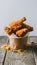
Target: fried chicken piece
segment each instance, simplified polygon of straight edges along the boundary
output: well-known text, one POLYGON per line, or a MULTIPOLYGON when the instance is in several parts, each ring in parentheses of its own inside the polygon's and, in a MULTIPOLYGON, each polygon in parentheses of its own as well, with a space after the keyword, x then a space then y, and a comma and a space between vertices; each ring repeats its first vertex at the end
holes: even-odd
POLYGON ((12 29, 11 29, 7 27, 5 27, 4 30, 8 35, 11 35, 12 33, 12 29))
POLYGON ((24 16, 23 18, 22 18, 19 20, 14 21, 9 24, 9 25, 12 29, 14 26, 17 26, 23 23, 26 19, 24 16))
POLYGON ((26 28, 22 28, 24 29, 19 29, 21 30, 16 31, 16 35, 19 37, 21 37, 27 34, 28 33, 28 29, 26 28))
POLYGON ((9 24, 10 27, 14 32, 22 28, 22 23, 27 19, 24 17, 19 20, 14 21, 9 24))
POLYGON ((28 32, 33 31, 33 27, 30 26, 24 23, 22 25, 23 28, 26 28, 30 31, 28 32))
POLYGON ((10 29, 12 29, 14 33, 22 28, 22 25, 19 24, 14 26, 10 29))

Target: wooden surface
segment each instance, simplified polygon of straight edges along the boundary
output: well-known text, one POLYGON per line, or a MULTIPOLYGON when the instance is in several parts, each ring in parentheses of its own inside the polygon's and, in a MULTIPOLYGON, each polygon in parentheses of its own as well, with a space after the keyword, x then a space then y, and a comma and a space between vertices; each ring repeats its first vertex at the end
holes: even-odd
POLYGON ((37 65, 37 36, 30 36, 29 39, 30 42, 33 42, 31 41, 35 42, 35 46, 33 50, 33 54, 35 59, 33 60, 35 60, 35 64, 37 65))
MULTIPOLYGON (((35 46, 34 49, 29 50, 25 50, 24 52, 20 54, 9 51, 7 51, 0 49, 0 65, 37 65, 37 36, 33 36, 29 37, 29 42, 35 42, 35 46)), ((8 42, 8 38, 4 36, 0 36, 0 46, 4 44, 7 44, 8 42)))
MULTIPOLYGON (((0 49, 0 65, 4 65, 4 63, 6 52, 5 50, 0 49)), ((8 43, 8 38, 3 36, 0 36, 0 46, 8 43)))

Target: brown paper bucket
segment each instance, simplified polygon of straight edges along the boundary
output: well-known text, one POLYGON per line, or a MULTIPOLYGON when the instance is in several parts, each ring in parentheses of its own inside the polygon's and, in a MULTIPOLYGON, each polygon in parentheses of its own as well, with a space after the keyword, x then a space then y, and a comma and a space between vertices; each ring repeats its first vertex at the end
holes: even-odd
POLYGON ((27 34, 23 37, 15 37, 9 36, 9 43, 11 48, 14 49, 19 49, 23 48, 23 46, 27 44, 28 40, 28 35, 30 34, 27 34))

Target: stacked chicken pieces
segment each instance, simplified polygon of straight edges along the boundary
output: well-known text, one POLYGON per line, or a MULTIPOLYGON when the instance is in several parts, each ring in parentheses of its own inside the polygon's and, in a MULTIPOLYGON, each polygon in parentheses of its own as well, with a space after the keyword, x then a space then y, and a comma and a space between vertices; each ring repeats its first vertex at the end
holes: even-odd
POLYGON ((25 20, 26 22, 26 18, 24 17, 21 18, 21 19, 13 21, 9 23, 9 27, 5 27, 4 30, 8 35, 11 35, 13 32, 16 36, 20 37, 23 37, 24 36, 29 32, 33 31, 33 27, 30 26, 24 23, 25 20))

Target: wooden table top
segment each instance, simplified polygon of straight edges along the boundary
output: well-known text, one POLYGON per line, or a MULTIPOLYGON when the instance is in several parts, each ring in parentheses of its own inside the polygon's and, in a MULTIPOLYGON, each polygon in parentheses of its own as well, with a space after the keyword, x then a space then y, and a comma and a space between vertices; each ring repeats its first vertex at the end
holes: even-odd
MULTIPOLYGON (((29 38, 29 42, 35 42, 35 46, 34 49, 29 50, 31 49, 26 50, 28 49, 26 49, 22 54, 15 53, 13 52, 0 49, 0 65, 37 65, 37 36, 30 36, 29 38)), ((4 36, 0 36, 0 46, 4 44, 8 44, 8 37, 4 36)))

